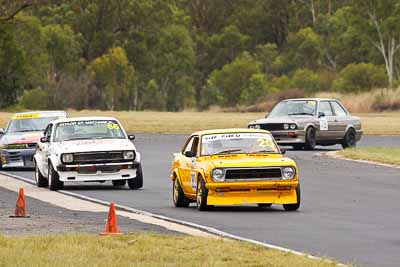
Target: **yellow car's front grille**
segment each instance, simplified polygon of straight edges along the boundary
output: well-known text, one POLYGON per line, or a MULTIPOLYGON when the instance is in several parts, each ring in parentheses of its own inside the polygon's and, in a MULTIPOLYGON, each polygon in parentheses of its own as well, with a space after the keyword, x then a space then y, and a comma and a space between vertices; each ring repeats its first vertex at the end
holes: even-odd
POLYGON ((282 177, 282 172, 280 167, 271 167, 267 168, 238 168, 226 169, 225 178, 226 181, 233 180, 254 180, 275 179, 281 179, 282 177))

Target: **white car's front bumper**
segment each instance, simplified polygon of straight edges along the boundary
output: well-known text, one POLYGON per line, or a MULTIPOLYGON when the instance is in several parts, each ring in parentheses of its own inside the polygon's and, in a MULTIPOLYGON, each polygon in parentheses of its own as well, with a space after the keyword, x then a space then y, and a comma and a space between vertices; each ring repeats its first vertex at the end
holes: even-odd
POLYGON ((127 179, 131 179, 137 177, 137 169, 140 163, 129 163, 125 162, 123 163, 94 164, 80 165, 65 165, 57 167, 57 171, 59 175, 59 180, 65 182, 83 182, 106 181, 127 179), (109 167, 117 168, 111 171, 103 169, 109 167))

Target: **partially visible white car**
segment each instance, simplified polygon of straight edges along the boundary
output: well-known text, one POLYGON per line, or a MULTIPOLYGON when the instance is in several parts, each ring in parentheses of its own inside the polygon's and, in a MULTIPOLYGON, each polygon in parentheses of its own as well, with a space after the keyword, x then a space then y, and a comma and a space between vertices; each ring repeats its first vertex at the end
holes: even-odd
POLYGON ((36 152, 34 156, 36 182, 38 187, 44 187, 49 186, 50 190, 58 190, 62 188, 65 182, 96 182, 112 181, 114 186, 124 186, 127 182, 130 189, 137 189, 143 187, 143 174, 140 159, 140 154, 136 149, 133 143, 134 135, 127 135, 119 121, 111 117, 81 117, 79 118, 69 118, 52 121, 47 127, 42 138, 37 145, 36 152))

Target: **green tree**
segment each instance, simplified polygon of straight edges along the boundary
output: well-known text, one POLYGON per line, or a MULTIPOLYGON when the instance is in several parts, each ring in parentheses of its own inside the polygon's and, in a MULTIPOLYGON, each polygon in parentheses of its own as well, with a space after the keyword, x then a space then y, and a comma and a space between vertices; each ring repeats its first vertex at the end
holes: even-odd
POLYGON ((292 78, 292 85, 293 87, 305 90, 307 92, 315 92, 319 90, 320 90, 321 84, 320 79, 318 74, 308 69, 297 69, 294 74, 292 78))
POLYGON ((353 13, 356 17, 358 26, 359 33, 364 35, 377 50, 378 50, 382 57, 384 62, 389 86, 392 87, 393 81, 395 62, 396 55, 400 49, 400 6, 398 1, 394 0, 381 1, 377 0, 369 0, 365 1, 357 0, 353 6, 353 13))
POLYGON ((129 106, 129 102, 132 100, 129 96, 134 87, 134 76, 135 74, 133 66, 130 65, 128 59, 124 50, 118 46, 110 49, 107 53, 102 56, 97 58, 89 65, 96 85, 99 89, 101 93, 101 108, 106 108, 111 110, 118 109, 127 109, 129 106))
POLYGON ((301 29, 296 33, 290 33, 289 35, 285 52, 285 62, 287 70, 292 70, 296 68, 307 68, 313 70, 318 69, 321 65, 321 50, 322 42, 321 38, 318 34, 314 32, 312 28, 308 27, 308 28, 301 29))
POLYGON ((6 23, 4 24, 0 23, 0 107, 5 107, 15 103, 19 94, 22 90, 24 86, 24 82, 25 70, 24 66, 25 62, 24 53, 22 49, 17 42, 15 38, 13 28, 10 24, 6 23))
POLYGON ((249 53, 244 53, 238 57, 232 62, 226 65, 220 70, 216 70, 212 72, 208 80, 207 85, 209 87, 208 91, 215 90, 219 92, 211 94, 220 98, 211 100, 211 103, 215 103, 225 106, 235 106, 241 102, 241 96, 243 92, 243 99, 247 101, 252 98, 252 96, 248 97, 244 91, 249 89, 251 77, 253 77, 252 86, 257 88, 256 91, 260 89, 254 84, 259 83, 260 76, 253 76, 254 75, 261 74, 261 64, 249 55, 249 53))
POLYGON ((265 75, 261 73, 256 73, 251 76, 248 82, 248 83, 247 87, 242 90, 240 96, 239 103, 248 105, 249 104, 253 104, 259 99, 264 97, 273 91, 268 88, 268 84, 265 75))
POLYGON ((361 63, 357 64, 350 64, 343 69, 339 74, 339 78, 334 81, 334 89, 347 92, 362 91, 367 91, 376 88, 387 86, 387 81, 385 78, 385 73, 384 68, 374 65, 370 63, 361 63))
POLYGON ((153 72, 157 78, 161 94, 166 101, 166 109, 172 111, 180 110, 186 107, 190 107, 193 103, 194 93, 191 76, 194 69, 194 64, 195 56, 193 46, 193 42, 188 31, 185 27, 177 25, 172 25, 161 29, 157 46, 155 48, 155 59, 153 72))
POLYGON ((143 99, 142 106, 143 109, 160 110, 165 110, 166 101, 165 100, 161 94, 161 92, 157 83, 154 79, 153 79, 148 82, 148 83, 144 90, 142 98, 143 99))
POLYGON ((279 52, 278 52, 276 44, 272 43, 268 43, 266 44, 257 46, 255 51, 256 59, 262 63, 262 68, 264 73, 267 74, 272 72, 274 67, 274 62, 276 62, 277 57, 279 52))

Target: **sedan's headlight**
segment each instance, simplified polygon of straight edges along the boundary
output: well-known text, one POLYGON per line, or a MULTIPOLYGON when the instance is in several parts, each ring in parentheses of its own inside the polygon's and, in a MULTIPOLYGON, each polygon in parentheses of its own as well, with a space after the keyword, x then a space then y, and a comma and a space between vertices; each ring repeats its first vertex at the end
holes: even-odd
POLYGON ((295 170, 293 167, 283 167, 282 170, 282 178, 285 179, 292 179, 295 175, 296 171, 295 170))
POLYGON ((73 162, 74 159, 73 154, 62 154, 62 162, 66 163, 70 163, 73 162))
POLYGON ((252 129, 256 127, 254 125, 250 125, 249 124, 248 128, 252 129))
POLYGON ((290 124, 290 128, 291 130, 295 130, 297 127, 297 125, 295 124, 290 124))
POLYGON ((135 152, 133 151, 124 151, 123 154, 123 158, 126 160, 134 160, 135 158, 135 152))
POLYGON ((289 129, 289 124, 285 123, 283 126, 284 129, 287 130, 289 129))
POLYGON ((214 169, 211 174, 213 180, 218 181, 224 181, 225 177, 225 171, 222 169, 217 169, 219 168, 215 169, 214 169))
POLYGON ((254 126, 255 129, 260 129, 261 127, 261 125, 257 124, 255 125, 254 126))

